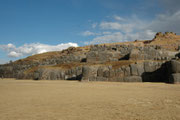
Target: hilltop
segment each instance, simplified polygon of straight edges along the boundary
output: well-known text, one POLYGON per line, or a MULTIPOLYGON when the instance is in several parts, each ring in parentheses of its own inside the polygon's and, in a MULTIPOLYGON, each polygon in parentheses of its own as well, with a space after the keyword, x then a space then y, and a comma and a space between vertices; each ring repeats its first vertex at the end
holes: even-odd
MULTIPOLYGON (((179 50, 180 42, 180 35, 176 35, 175 33, 171 32, 167 32, 164 34, 160 32, 156 34, 153 40, 138 40, 127 42, 114 43, 100 44, 97 46, 106 46, 127 45, 140 46, 145 47, 143 46, 153 45, 158 46, 162 48, 167 49, 171 51, 175 51, 179 50)), ((89 51, 92 46, 91 44, 91 46, 77 47, 78 48, 72 47, 71 47, 65 50, 60 51, 48 52, 40 54, 35 54, 37 55, 30 56, 24 59, 21 59, 14 62, 17 63, 21 63, 27 62, 27 63, 31 62, 35 62, 37 61, 42 62, 48 59, 50 59, 56 57, 56 58, 70 54, 76 53, 74 54, 80 54, 89 52, 89 51)))
POLYGON ((7 78, 28 79, 34 79, 38 80, 42 79, 61 80, 63 79, 68 80, 95 81, 108 81, 131 82, 171 82, 176 83, 180 82, 180 72, 179 68, 175 67, 180 65, 179 58, 180 40, 180 36, 174 33, 170 32, 163 33, 157 33, 153 40, 137 40, 129 42, 103 44, 86 46, 82 47, 71 47, 65 50, 61 51, 49 52, 41 54, 34 55, 23 59, 18 60, 14 62, 0 66, 0 75, 7 78))
MULTIPOLYGON (((114 43, 100 44, 97 46, 105 46, 122 45, 128 45, 141 46, 143 47, 149 45, 156 45, 161 47, 165 49, 167 49, 171 51, 175 51, 179 49, 180 43, 180 35, 176 35, 175 33, 171 32, 167 32, 164 34, 160 32, 156 34, 153 40, 138 40, 127 42, 114 43)), ((65 50, 60 51, 48 52, 40 54, 35 54, 37 55, 30 56, 24 59, 22 59, 15 61, 15 63, 24 62, 30 62, 41 61, 45 61, 46 59, 50 59, 54 57, 58 57, 66 55, 73 53, 77 53, 81 54, 83 52, 88 52, 92 46, 83 46, 85 47, 80 47, 74 48, 76 47, 71 47, 65 50)))

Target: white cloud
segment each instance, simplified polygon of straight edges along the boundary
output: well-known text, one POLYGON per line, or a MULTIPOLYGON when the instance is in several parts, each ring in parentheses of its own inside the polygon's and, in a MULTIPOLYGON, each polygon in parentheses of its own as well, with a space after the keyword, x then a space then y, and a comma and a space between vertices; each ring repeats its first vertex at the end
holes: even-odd
POLYGON ((88 42, 85 42, 85 44, 97 44, 108 43, 119 42, 123 42, 130 41, 138 39, 151 40, 152 38, 155 34, 156 33, 150 30, 145 30, 145 31, 133 33, 128 33, 124 34, 120 32, 116 32, 106 35, 99 36, 95 37, 92 41, 88 42))
POLYGON ((116 30, 127 33, 128 32, 132 32, 136 26, 135 22, 129 21, 125 22, 126 23, 122 22, 124 23, 118 22, 100 22, 102 23, 98 26, 102 29, 107 30, 116 30))
POLYGON ((123 37, 122 33, 118 32, 116 32, 114 33, 109 35, 105 35, 96 37, 91 41, 90 42, 86 42, 86 44, 99 44, 106 43, 115 42, 119 41, 123 39, 123 37))
POLYGON ((120 23, 116 22, 103 22, 99 25, 101 29, 106 29, 119 30, 123 27, 122 26, 120 23))
POLYGON ((119 16, 115 15, 112 17, 116 20, 121 21, 125 21, 125 19, 119 16))
POLYGON ((180 4, 180 0, 158 0, 161 5, 165 8, 167 12, 174 13, 178 11, 179 9, 180 11, 180 6, 179 8, 180 4))
POLYGON ((16 57, 14 58, 22 56, 24 54, 20 53, 19 53, 15 51, 10 51, 12 52, 8 53, 8 56, 11 57, 16 57))
POLYGON ((64 49, 68 49, 67 48, 72 46, 73 47, 78 47, 78 44, 76 43, 69 43, 54 45, 50 45, 37 43, 34 43, 30 44, 24 44, 23 46, 17 47, 15 45, 11 44, 4 45, 0 45, 0 49, 2 49, 6 52, 7 52, 9 57, 20 57, 30 55, 42 53, 52 51, 60 51, 64 49))
MULTIPOLYGON (((104 21, 99 24, 99 29, 101 34, 94 36, 95 37, 91 40, 93 41, 85 42, 85 44, 97 44, 104 43, 121 42, 130 41, 138 39, 141 40, 149 40, 153 38, 156 32, 155 32, 149 27, 152 23, 149 22, 144 20, 141 20, 135 15, 132 16, 127 19, 123 18, 121 18, 125 21, 120 21, 110 22, 104 21)), ((117 15, 116 17, 118 17, 117 15)))
POLYGON ((178 34, 180 34, 180 10, 179 6, 180 2, 179 0, 159 0, 166 10, 163 13, 157 14, 155 18, 151 20, 144 19, 140 19, 135 15, 134 15, 124 18, 123 17, 116 15, 110 17, 114 19, 106 20, 105 20, 97 24, 95 31, 99 31, 97 32, 102 34, 97 34, 93 31, 93 37, 92 41, 86 42, 84 43, 87 44, 108 43, 115 42, 119 42, 136 40, 137 39, 142 40, 153 39, 154 36, 156 32, 174 32, 178 34))
POLYGON ((149 25, 149 29, 150 29, 156 32, 164 32, 168 31, 178 33, 176 34, 180 34, 180 21, 179 23, 180 19, 180 10, 172 14, 166 13, 168 14, 162 14, 158 15, 156 19, 152 21, 153 22, 149 25))
POLYGON ((104 35, 107 35, 112 33, 113 32, 106 31, 101 33, 104 35))
POLYGON ((85 36, 92 36, 96 35, 96 33, 88 31, 82 32, 82 35, 85 36))
POLYGON ((92 26, 92 28, 97 28, 95 27, 99 24, 97 23, 93 23, 92 26))

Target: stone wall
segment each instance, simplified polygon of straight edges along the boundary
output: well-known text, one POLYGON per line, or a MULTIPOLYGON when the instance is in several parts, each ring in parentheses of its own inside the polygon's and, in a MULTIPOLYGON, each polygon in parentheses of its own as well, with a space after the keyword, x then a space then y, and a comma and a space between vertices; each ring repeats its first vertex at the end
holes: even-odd
POLYGON ((76 67, 68 69, 64 69, 49 67, 40 67, 36 69, 32 72, 28 73, 24 72, 19 72, 17 76, 18 79, 27 79, 42 80, 81 80, 82 71, 82 67, 80 66, 78 67, 76 67))
POLYGON ((129 45, 118 45, 106 46, 100 45, 102 46, 94 45, 96 46, 92 46, 90 50, 87 54, 87 62, 97 63, 98 62, 107 62, 111 61, 128 60, 170 60, 175 58, 177 53, 179 52, 168 51, 163 49, 162 50, 160 46, 144 46, 144 47, 129 45))
POLYGON ((133 64, 122 66, 118 68, 114 69, 113 68, 112 66, 83 66, 82 71, 82 81, 109 81, 128 82, 165 82, 167 81, 166 76, 165 76, 167 72, 166 70, 166 66, 164 62, 165 61, 144 61, 146 62, 141 62, 133 64))
POLYGON ((59 64, 75 62, 79 62, 79 63, 83 61, 85 58, 86 60, 86 56, 83 52, 82 54, 70 54, 59 57, 54 57, 50 59, 48 59, 41 61, 37 61, 27 62, 29 63, 25 62, 21 62, 14 64, 14 63, 3 65, 0 66, 0 77, 2 76, 6 78, 21 78, 18 76, 22 76, 23 72, 34 67, 50 65, 55 65, 59 64))
POLYGON ((95 81, 108 81, 131 82, 172 82, 177 83, 179 82, 178 77, 180 73, 179 69, 180 67, 178 61, 172 61, 170 65, 168 61, 174 60, 179 58, 179 51, 174 52, 163 49, 159 46, 154 46, 150 45, 146 46, 122 45, 93 45, 88 52, 82 52, 84 51, 69 53, 58 57, 54 56, 53 58, 46 59, 42 61, 33 61, 28 62, 24 61, 18 63, 12 63, 0 66, 0 75, 7 78, 12 77, 19 79, 34 79, 39 80, 43 79, 52 80, 70 80, 95 81), (52 67, 58 65, 67 63, 70 65, 73 63, 85 63, 80 66, 73 67, 65 69, 52 67), (122 60, 129 61, 133 61, 133 63, 126 65, 122 65, 115 67, 110 63, 115 62, 119 62, 120 65, 122 60), (30 70, 35 67, 37 69, 30 70), (172 67, 172 71, 168 70, 172 67))
POLYGON ((178 61, 172 60, 170 63, 170 67, 168 67, 172 69, 169 70, 170 75, 169 78, 169 82, 172 83, 180 83, 180 62, 178 61))

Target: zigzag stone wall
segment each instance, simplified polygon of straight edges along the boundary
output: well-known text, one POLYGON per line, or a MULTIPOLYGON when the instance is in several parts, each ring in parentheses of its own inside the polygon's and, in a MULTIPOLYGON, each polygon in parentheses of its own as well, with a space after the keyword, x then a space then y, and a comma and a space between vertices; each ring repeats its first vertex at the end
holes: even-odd
POLYGON ((23 63, 19 64, 13 64, 13 63, 0 66, 0 75, 6 77, 13 77, 19 79, 34 79, 38 80, 42 79, 53 80, 71 80, 92 81, 107 81, 130 82, 173 82, 178 83, 180 77, 180 73, 177 69, 176 72, 168 70, 172 67, 173 69, 175 64, 179 64, 177 60, 176 63, 169 64, 169 61, 179 59, 178 51, 174 52, 165 50, 158 46, 144 46, 122 45, 108 45, 110 46, 102 45, 95 45, 90 47, 90 49, 87 53, 82 51, 81 54, 73 53, 68 54, 60 57, 56 57, 49 59, 47 59, 41 62, 33 62, 30 64, 23 63), (49 67, 42 67, 45 66, 55 66, 53 65, 68 63, 70 66, 73 62, 78 63, 85 63, 78 66, 66 69, 49 67), (121 61, 133 61, 128 64, 115 67, 110 63, 116 62, 121 65, 121 61), (30 72, 26 72, 34 67, 38 67, 35 69, 30 72))

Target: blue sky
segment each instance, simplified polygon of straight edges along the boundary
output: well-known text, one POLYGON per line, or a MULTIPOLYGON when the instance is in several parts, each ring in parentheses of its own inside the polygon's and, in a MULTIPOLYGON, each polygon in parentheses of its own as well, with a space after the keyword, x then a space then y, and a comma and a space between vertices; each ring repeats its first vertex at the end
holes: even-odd
POLYGON ((29 55, 50 51, 59 50, 64 49, 70 46, 81 46, 89 44, 93 44, 114 42, 118 42, 129 41, 137 39, 152 39, 155 33, 161 31, 163 32, 168 31, 172 31, 180 34, 180 25, 178 21, 180 20, 180 11, 179 7, 180 3, 179 0, 0 0, 0 63, 4 63, 10 60, 14 60, 25 57, 29 55))

